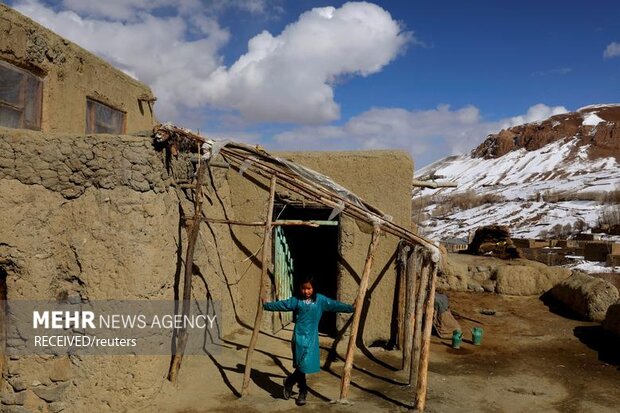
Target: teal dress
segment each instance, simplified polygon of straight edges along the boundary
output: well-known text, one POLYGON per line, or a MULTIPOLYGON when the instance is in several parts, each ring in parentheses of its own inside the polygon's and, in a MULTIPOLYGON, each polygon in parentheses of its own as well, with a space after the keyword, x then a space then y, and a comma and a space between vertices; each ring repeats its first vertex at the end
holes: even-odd
POLYGON ((293 366, 306 374, 320 372, 320 357, 318 329, 320 319, 324 311, 351 313, 354 311, 353 306, 326 297, 320 294, 316 294, 316 300, 308 303, 304 300, 294 297, 284 300, 272 302, 264 303, 264 309, 270 311, 293 311, 296 316, 296 322, 294 328, 292 346, 293 344, 293 366))

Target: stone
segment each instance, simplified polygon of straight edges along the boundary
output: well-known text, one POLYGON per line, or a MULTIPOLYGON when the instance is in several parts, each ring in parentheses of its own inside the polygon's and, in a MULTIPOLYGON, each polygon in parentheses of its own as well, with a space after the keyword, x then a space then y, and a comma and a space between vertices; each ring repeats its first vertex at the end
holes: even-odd
POLYGON ((470 280, 467 285, 467 289, 476 292, 484 292, 484 288, 478 283, 475 281, 470 280))
POLYGON ((27 388, 27 384, 25 380, 24 380, 18 376, 15 376, 10 378, 9 377, 8 381, 12 388, 17 392, 24 390, 27 388))
POLYGON ((33 388, 32 391, 39 397, 44 400, 48 402, 53 402, 59 400, 69 386, 71 382, 63 382, 61 383, 57 383, 47 386, 38 386, 33 388))
POLYGON ((23 405, 25 401, 26 391, 20 391, 22 392, 12 393, 6 393, 2 395, 2 401, 1 399, 2 404, 7 405, 23 405))
POLYGON ((32 390, 29 389, 22 392, 25 393, 24 398, 24 402, 23 407, 27 409, 31 412, 47 412, 47 403, 37 396, 32 390))
POLYGON ((33 412, 29 409, 22 406, 15 405, 11 406, 2 406, 2 412, 7 413, 31 413, 33 412))
POLYGON ((64 402, 54 402, 47 405, 49 413, 57 413, 63 411, 67 408, 67 404, 64 402))
POLYGON ((483 284, 482 283, 487 280, 491 277, 491 273, 487 271, 483 271, 485 272, 474 272, 472 278, 479 283, 483 284))
POLYGON ((71 369, 72 365, 68 357, 62 357, 52 361, 50 370, 49 377, 52 382, 59 382, 66 381, 72 378, 71 369))
POLYGON ((487 280, 482 283, 482 288, 483 288, 485 292, 495 292, 496 286, 496 282, 492 280, 487 280))
POLYGON ((604 320, 609 307, 619 299, 619 293, 616 287, 608 281, 598 278, 589 275, 581 272, 575 271, 571 276, 554 287, 551 291, 551 296, 567 308, 583 318, 593 321, 602 321, 604 320))
POLYGON ((508 265, 497 268, 497 277, 496 292, 509 295, 539 295, 549 290, 563 280, 570 276, 570 270, 563 268, 548 267, 544 264, 536 263, 541 265, 508 265))

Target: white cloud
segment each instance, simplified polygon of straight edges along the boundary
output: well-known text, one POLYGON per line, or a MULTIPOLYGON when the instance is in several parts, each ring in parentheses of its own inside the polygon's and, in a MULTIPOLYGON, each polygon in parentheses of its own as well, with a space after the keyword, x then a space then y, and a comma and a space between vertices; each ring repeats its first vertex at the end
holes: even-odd
POLYGON ((229 67, 224 66, 220 50, 229 41, 230 33, 219 25, 212 9, 233 7, 253 13, 264 13, 268 3, 263 0, 236 0, 231 3, 220 0, 211 0, 206 7, 200 0, 108 0, 104 3, 79 0, 64 0, 62 5, 75 11, 55 10, 37 0, 17 0, 15 8, 54 31, 102 57, 151 86, 158 98, 156 109, 160 119, 179 122, 184 111, 204 107, 239 111, 244 118, 255 121, 314 123, 328 122, 340 117, 340 108, 334 97, 333 82, 344 75, 366 76, 379 71, 399 54, 413 38, 381 7, 368 3, 347 3, 339 8, 328 7, 316 8, 304 13, 276 36, 264 30, 248 42, 248 51, 229 67), (154 11, 174 7, 178 13, 164 18, 154 11))
POLYGON ((605 58, 611 58, 620 56, 620 43, 616 42, 611 42, 606 48, 603 54, 604 59, 605 58))
POLYGON ((156 10, 167 8, 174 9, 181 15, 188 16, 197 13, 215 15, 223 10, 233 8, 254 14, 263 14, 267 12, 268 5, 266 0, 107 0, 103 1, 81 0, 62 0, 62 5, 65 9, 73 11, 83 16, 102 18, 124 21, 132 20, 138 18, 141 12, 151 13, 156 10))
POLYGON ((395 108, 374 108, 352 118, 342 126, 305 127, 275 135, 275 145, 278 149, 293 150, 313 149, 318 150, 383 149, 401 149, 409 152, 418 163, 423 165, 451 153, 456 154, 468 152, 485 139, 488 134, 520 123, 541 120, 553 115, 566 112, 564 107, 550 107, 543 104, 538 104, 529 108, 526 114, 496 121, 487 121, 483 119, 478 108, 469 106, 453 110, 447 105, 440 105, 435 109, 420 111, 411 111, 395 108))
POLYGON ((340 76, 350 74, 365 76, 378 72, 401 52, 411 37, 410 33, 404 33, 398 23, 384 9, 369 3, 347 3, 337 9, 332 7, 316 8, 302 14, 297 21, 287 26, 281 34, 274 37, 271 33, 264 31, 250 40, 248 44, 248 52, 242 56, 229 68, 221 68, 202 85, 209 101, 217 105, 237 109, 248 119, 266 121, 279 121, 305 123, 320 123, 338 119, 340 115, 340 109, 334 98, 333 82, 340 76))
POLYGON ((506 119, 501 122, 501 128, 503 129, 523 124, 535 122, 546 119, 549 117, 560 114, 567 113, 568 111, 565 107, 559 106, 551 107, 541 103, 539 103, 530 107, 525 114, 506 119))
POLYGON ((16 9, 38 21, 43 25, 99 55, 114 65, 151 86, 158 98, 156 107, 158 115, 165 120, 178 118, 180 112, 184 106, 191 108, 203 105, 206 99, 195 84, 213 73, 221 64, 221 58, 217 52, 229 39, 228 31, 220 27, 215 19, 200 14, 186 18, 180 16, 166 17, 156 17, 147 13, 140 14, 138 18, 123 22, 82 17, 73 11, 55 11, 36 1, 27 0, 17 4, 16 9), (184 38, 190 29, 202 35, 198 40, 189 41, 184 38))

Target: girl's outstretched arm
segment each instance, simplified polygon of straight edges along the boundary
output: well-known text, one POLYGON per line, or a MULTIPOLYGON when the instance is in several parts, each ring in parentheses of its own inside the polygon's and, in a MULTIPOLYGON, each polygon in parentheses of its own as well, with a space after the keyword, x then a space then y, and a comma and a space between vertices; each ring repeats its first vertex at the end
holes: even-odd
POLYGON ((348 304, 335 300, 333 300, 327 297, 323 297, 323 307, 325 311, 338 312, 347 313, 351 313, 354 311, 354 307, 352 305, 348 304))
POLYGON ((291 296, 291 298, 284 300, 269 302, 263 302, 263 308, 268 311, 293 311, 296 307, 297 302, 297 298, 291 296))

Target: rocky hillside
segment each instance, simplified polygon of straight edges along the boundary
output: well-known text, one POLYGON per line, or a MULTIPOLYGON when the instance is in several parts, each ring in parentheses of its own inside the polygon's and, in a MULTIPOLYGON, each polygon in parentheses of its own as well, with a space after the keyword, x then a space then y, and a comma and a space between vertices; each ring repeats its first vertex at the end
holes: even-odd
POLYGON ((438 239, 449 237, 465 237, 478 226, 496 223, 510 226, 514 235, 525 237, 543 236, 549 233, 582 231, 597 226, 602 213, 609 214, 617 204, 620 185, 620 104, 614 105, 595 105, 582 108, 575 112, 554 116, 542 121, 516 126, 488 136, 486 140, 469 154, 445 158, 417 171, 416 178, 457 182, 457 188, 414 190, 414 220, 418 221, 426 235, 438 239))
POLYGON ((589 159, 608 157, 620 158, 620 105, 592 105, 580 109, 575 112, 553 116, 543 121, 519 125, 488 136, 486 140, 472 152, 472 156, 478 158, 498 158, 512 151, 523 149, 530 151, 538 150, 551 143, 566 139, 576 139, 575 149, 587 145, 589 159))

